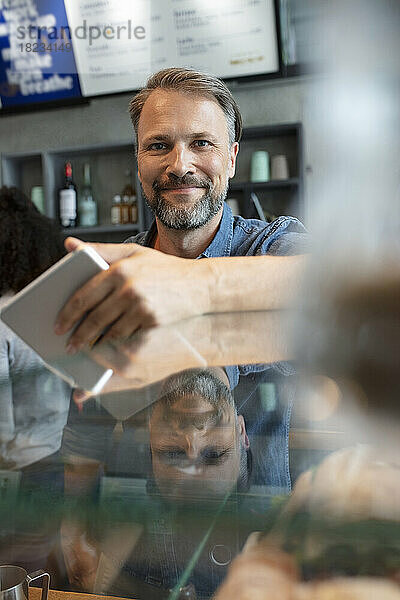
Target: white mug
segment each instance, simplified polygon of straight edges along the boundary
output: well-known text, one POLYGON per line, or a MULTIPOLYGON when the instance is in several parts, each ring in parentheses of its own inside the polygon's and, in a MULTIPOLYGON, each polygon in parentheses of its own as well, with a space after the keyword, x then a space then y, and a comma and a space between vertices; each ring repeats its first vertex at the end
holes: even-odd
POLYGON ((289 174, 288 161, 286 155, 274 155, 271 160, 271 180, 284 180, 289 178, 289 174))

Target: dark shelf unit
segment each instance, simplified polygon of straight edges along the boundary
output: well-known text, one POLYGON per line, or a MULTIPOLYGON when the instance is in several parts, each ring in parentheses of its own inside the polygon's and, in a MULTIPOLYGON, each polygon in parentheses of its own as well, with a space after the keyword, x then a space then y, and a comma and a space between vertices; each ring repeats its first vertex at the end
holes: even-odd
MULTIPOLYGON (((148 228, 153 218, 143 199, 137 173, 137 167, 134 144, 130 139, 117 144, 103 144, 16 154, 5 154, 1 155, 2 183, 9 186, 17 186, 29 196, 31 187, 35 185, 44 185, 46 213, 51 218, 58 219, 58 191, 63 181, 63 166, 66 160, 71 160, 74 170, 74 178, 79 188, 82 181, 82 167, 84 162, 90 162, 92 169, 93 187, 99 206, 99 225, 94 227, 80 227, 64 230, 65 235, 74 235, 88 241, 107 241, 120 242, 132 235, 148 228), (115 194, 120 193, 124 184, 124 173, 127 168, 132 169, 138 200, 138 223, 114 226, 110 224, 110 217, 112 198, 115 194)), ((302 218, 304 214, 303 197, 303 179, 302 128, 301 123, 285 124, 245 128, 243 132, 235 177, 230 183, 228 197, 238 199, 241 214, 247 218, 257 217, 251 198, 251 192, 256 193, 266 214, 293 214, 302 218), (267 150, 271 157, 275 154, 285 154, 288 158, 290 179, 285 180, 262 182, 249 182, 251 156, 254 150, 267 150)))
POLYGON ((239 202, 240 214, 246 218, 258 218, 251 199, 251 193, 254 192, 258 197, 267 217, 278 216, 282 214, 290 214, 303 219, 305 214, 303 195, 303 132, 301 123, 283 124, 244 128, 237 163, 237 171, 229 186, 228 198, 234 198, 239 202), (264 182, 249 182, 251 155, 255 150, 265 150, 269 152, 270 158, 277 154, 284 154, 288 160, 290 178, 284 180, 271 180, 264 182))
POLYGON ((65 236, 72 235, 87 241, 102 241, 121 242, 129 236, 144 230, 147 225, 145 219, 146 212, 140 194, 140 187, 137 175, 137 166, 134 146, 131 140, 117 144, 104 144, 57 149, 28 154, 3 154, 1 158, 2 172, 2 184, 9 186, 16 186, 29 196, 32 185, 42 185, 44 189, 46 215, 58 221, 58 191, 63 183, 63 168, 66 161, 71 161, 73 168, 73 176, 78 188, 83 184, 83 163, 88 162, 91 166, 93 190, 98 203, 99 225, 92 227, 80 227, 63 229, 65 236), (129 167, 132 171, 132 176, 138 195, 138 222, 124 225, 112 225, 110 222, 112 199, 115 194, 120 194, 125 184, 125 172, 129 167))
POLYGON ((28 196, 29 196, 32 187, 44 185, 43 168, 43 155, 39 152, 35 153, 3 154, 1 158, 2 184, 9 186, 15 186, 28 196))

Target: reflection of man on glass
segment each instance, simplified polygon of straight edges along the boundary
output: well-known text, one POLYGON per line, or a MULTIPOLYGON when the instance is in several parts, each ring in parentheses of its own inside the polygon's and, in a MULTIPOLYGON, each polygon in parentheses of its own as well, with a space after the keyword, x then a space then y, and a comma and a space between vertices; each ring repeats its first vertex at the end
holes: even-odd
MULTIPOLYGON (((149 432, 151 460, 146 475, 148 492, 155 502, 154 520, 158 519, 160 507, 164 505, 163 511, 181 502, 194 511, 207 500, 219 503, 232 491, 246 492, 250 484, 252 458, 243 416, 238 415, 226 371, 221 368, 188 370, 169 377, 162 386, 158 399, 148 410, 146 422, 149 432), (161 506, 157 500, 161 497, 161 506)), ((71 406, 71 418, 65 430, 63 451, 66 461, 66 493, 79 493, 85 496, 93 490, 103 470, 110 476, 112 471, 137 478, 145 462, 138 446, 143 435, 136 436, 137 414, 122 423, 124 433, 112 444, 115 419, 107 412, 97 406, 93 400, 89 400, 78 414, 75 406, 71 406), (127 463, 121 455, 122 446, 124 456, 129 455, 127 463)), ((175 540, 175 559, 158 548, 158 536, 149 522, 132 557, 125 557, 136 577, 147 583, 149 563, 158 574, 165 563, 172 579, 165 579, 165 586, 173 585, 174 569, 183 570, 187 554, 181 550, 186 543, 190 545, 202 534, 201 529, 195 534, 195 522, 186 539, 174 529, 163 530, 162 537, 168 540, 167 548, 175 540)), ((99 553, 95 545, 91 547, 78 523, 70 520, 63 528, 63 549, 70 581, 80 589, 92 590, 93 578, 97 570, 99 553), (72 560, 76 554, 80 560, 72 560)), ((130 529, 126 528, 124 536, 129 538, 130 529)), ((208 588, 208 576, 203 583, 208 588)))
MULTIPOLYGON (((252 411, 248 410, 246 399, 268 375, 268 370, 255 374, 244 390, 234 392, 236 367, 211 367, 187 370, 170 376, 154 388, 155 402, 148 409, 133 415, 127 400, 131 396, 131 408, 137 404, 135 394, 143 394, 142 390, 130 390, 120 397, 102 398, 103 408, 91 398, 81 406, 81 412, 72 404, 69 422, 65 430, 63 448, 66 464, 66 490, 86 497, 92 493, 101 474, 106 473, 108 482, 112 487, 112 476, 123 477, 125 487, 130 479, 135 487, 140 479, 147 480, 146 484, 134 489, 143 489, 146 506, 151 506, 149 522, 140 521, 141 535, 131 555, 115 556, 114 550, 106 548, 112 561, 125 563, 126 587, 122 589, 120 577, 112 591, 117 596, 124 595, 132 585, 132 576, 145 584, 158 579, 167 588, 174 585, 176 573, 182 573, 195 546, 201 543, 204 530, 227 498, 227 515, 238 510, 248 513, 253 500, 245 494, 251 484, 269 486, 269 494, 280 493, 286 477, 287 427, 286 411, 266 412, 253 396, 250 403, 252 411), (171 523, 167 518, 161 528, 159 520, 169 514, 175 514, 179 521, 171 523), (254 447, 254 463, 246 428, 245 417, 254 447), (268 424, 267 435, 259 428, 265 420, 268 424), (190 517, 190 527, 186 527, 185 515, 190 517), (204 520, 196 519, 201 511, 204 520), (252 433, 255 421, 258 430, 252 433)), ((81 589, 91 590, 89 572, 94 577, 97 570, 99 553, 93 548, 88 548, 88 543, 77 523, 70 522, 62 529, 70 536, 63 547, 71 581, 81 589), (74 562, 70 557, 71 549, 80 558, 74 562)), ((225 571, 204 552, 191 579, 197 589, 214 590, 225 571)), ((221 524, 213 533, 214 545, 228 547, 233 557, 238 552, 243 541, 238 532, 234 515, 227 532, 221 524)), ((126 522, 118 548, 128 546, 135 538, 126 522)), ((135 491, 136 502, 142 501, 135 491)))
POLYGON ((154 477, 156 485, 163 496, 175 501, 190 496, 194 499, 205 497, 226 495, 237 482, 238 491, 244 491, 248 488, 251 471, 251 453, 243 415, 237 414, 228 379, 223 369, 212 369, 187 371, 169 378, 163 387, 162 398, 154 406, 150 420, 150 442, 154 477))
POLYGON ((149 417, 130 411, 127 394, 132 394, 131 407, 135 407, 135 392, 126 392, 122 397, 122 411, 118 409, 119 399, 115 396, 110 404, 104 402, 107 409, 98 405, 93 399, 83 404, 80 412, 72 402, 69 421, 64 431, 63 448, 66 464, 68 490, 84 494, 94 485, 103 465, 110 474, 109 464, 115 464, 119 446, 124 445, 125 453, 130 444, 130 460, 117 467, 118 472, 125 468, 128 475, 143 472, 143 456, 139 465, 135 438, 129 435, 137 428, 137 419, 146 421, 145 429, 149 431, 151 458, 152 463, 150 476, 163 496, 172 498, 176 492, 176 499, 185 497, 186 492, 195 496, 225 495, 237 485, 239 490, 244 491, 248 488, 251 472, 252 458, 243 415, 238 414, 227 373, 223 368, 208 368, 187 370, 169 377, 157 394, 158 400, 146 410, 149 417), (116 444, 112 444, 117 412, 125 433, 116 444), (127 417, 120 417, 124 411, 127 417), (80 457, 79 463, 74 459, 80 457))
POLYGON ((148 482, 148 492, 155 503, 151 521, 147 523, 140 541, 126 561, 122 576, 117 578, 111 590, 113 595, 124 595, 139 580, 146 585, 156 581, 161 588, 170 589, 175 585, 187 566, 188 558, 201 543, 216 513, 226 507, 224 500, 232 493, 231 502, 219 524, 214 526, 207 548, 200 553, 189 582, 200 596, 209 598, 225 574, 226 566, 239 550, 240 546, 236 512, 235 491, 244 493, 249 488, 252 466, 252 456, 243 416, 237 413, 226 370, 220 368, 187 370, 167 378, 162 387, 159 400, 150 407, 149 424, 152 476, 148 482), (229 519, 229 530, 221 523, 229 519))

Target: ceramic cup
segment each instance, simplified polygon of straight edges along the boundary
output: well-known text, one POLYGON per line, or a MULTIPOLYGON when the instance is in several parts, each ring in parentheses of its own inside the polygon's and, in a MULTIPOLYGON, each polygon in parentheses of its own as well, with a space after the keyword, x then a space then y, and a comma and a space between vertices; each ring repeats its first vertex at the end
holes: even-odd
POLYGON ((251 159, 251 165, 250 180, 253 182, 264 182, 269 181, 270 177, 269 162, 269 155, 267 151, 261 150, 253 152, 251 159))
POLYGON ((289 171, 287 157, 284 155, 274 155, 271 160, 271 180, 284 180, 289 178, 289 171))
POLYGON ((42 186, 33 186, 31 192, 31 200, 38 210, 43 214, 45 213, 45 208, 44 191, 42 186))

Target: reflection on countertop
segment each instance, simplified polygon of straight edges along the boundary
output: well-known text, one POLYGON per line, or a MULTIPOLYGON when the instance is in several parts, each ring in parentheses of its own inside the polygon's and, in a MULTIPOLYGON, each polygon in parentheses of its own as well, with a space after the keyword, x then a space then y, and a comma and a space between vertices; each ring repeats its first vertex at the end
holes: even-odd
MULTIPOLYGON (((115 373, 98 397, 79 389, 71 400, 67 422, 59 422, 61 445, 56 451, 26 466, 1 470, 1 560, 29 569, 46 568, 51 572, 53 588, 136 598, 209 598, 218 591, 218 598, 236 597, 254 588, 254 598, 270 598, 265 594, 273 581, 280 599, 288 588, 295 598, 324 597, 323 584, 307 584, 305 580, 326 577, 340 590, 355 584, 338 576, 364 574, 376 578, 367 582, 390 594, 392 583, 378 579, 383 575, 398 578, 400 553, 398 529, 399 465, 392 453, 373 447, 373 425, 361 402, 350 401, 346 389, 326 375, 313 375, 296 367, 291 337, 294 316, 289 313, 263 312, 209 315, 136 334, 128 341, 98 344, 90 351, 91 359, 115 373)), ((14 436, 28 453, 39 415, 42 427, 58 425, 46 412, 40 413, 40 400, 36 399, 32 430, 14 436)), ((33 405, 27 393, 24 397, 27 421, 33 405)), ((32 369, 17 376, 32 379, 32 369)))

